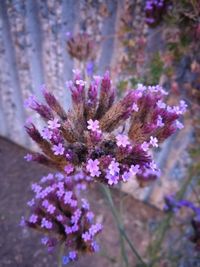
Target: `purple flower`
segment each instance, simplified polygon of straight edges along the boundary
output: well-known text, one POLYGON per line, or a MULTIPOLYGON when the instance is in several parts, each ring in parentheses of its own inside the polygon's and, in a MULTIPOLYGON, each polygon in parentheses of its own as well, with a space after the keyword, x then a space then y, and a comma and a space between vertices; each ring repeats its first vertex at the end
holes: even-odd
POLYGON ((92 247, 94 251, 94 252, 98 252, 100 249, 98 244, 94 241, 94 242, 91 243, 92 247))
POLYGON ((36 214, 32 214, 29 219, 29 222, 32 223, 36 223, 38 219, 38 216, 36 214))
POLYGON ((43 245, 47 245, 48 241, 49 241, 48 237, 43 237, 42 239, 41 237, 41 242, 43 245))
POLYGON ((63 220, 63 216, 61 214, 57 216, 56 219, 60 222, 64 221, 63 220))
POLYGON ((81 200, 82 202, 82 208, 86 210, 89 210, 90 208, 90 206, 87 200, 82 198, 81 200))
POLYGON ((116 185, 119 181, 119 176, 115 174, 116 175, 113 175, 109 173, 106 175, 106 179, 108 179, 108 184, 111 185, 116 185))
POLYGON ((73 261, 75 261, 77 258, 77 251, 70 251, 69 254, 69 259, 73 261))
POLYGON ((137 165, 131 165, 130 170, 130 171, 132 174, 133 175, 137 174, 139 171, 140 167, 137 163, 137 165))
POLYGON ((155 137, 151 136, 150 138, 150 142, 149 143, 154 147, 158 147, 158 139, 155 137))
POLYGON ((59 129, 61 125, 59 122, 60 121, 56 118, 52 120, 49 120, 48 123, 48 128, 53 129, 51 130, 58 129, 59 129))
POLYGON ((62 173, 57 173, 55 174, 56 178, 58 178, 59 181, 63 180, 65 177, 62 173))
POLYGON ((146 141, 142 143, 141 146, 142 150, 146 152, 147 150, 148 152, 149 146, 149 145, 146 141))
POLYGON ((49 201, 45 199, 42 203, 42 206, 46 208, 48 208, 49 204, 49 201))
POLYGON ((87 123, 88 123, 87 129, 88 129, 95 132, 100 130, 99 127, 99 121, 98 120, 94 120, 94 122, 91 118, 87 123))
POLYGON ((137 104, 135 103, 133 103, 132 108, 133 111, 138 112, 139 110, 139 108, 137 104))
POLYGON ((72 232, 74 233, 78 231, 79 230, 79 226, 76 224, 75 223, 72 227, 72 232))
POLYGON ((49 204, 47 208, 47 212, 50 212, 48 213, 53 214, 54 213, 56 209, 54 205, 50 204, 49 204))
POLYGON ((93 177, 95 176, 99 177, 100 173, 99 168, 98 164, 99 166, 99 161, 100 160, 96 159, 95 160, 89 159, 86 166, 87 171, 91 173, 89 174, 93 177))
POLYGON ((151 162, 150 162, 149 166, 152 171, 155 171, 157 168, 157 166, 155 162, 153 161, 151 162))
POLYGON ((31 153, 30 155, 29 152, 25 157, 24 155, 24 159, 29 162, 32 161, 33 157, 31 153))
POLYGON ((71 202, 69 203, 71 207, 75 207, 73 208, 77 207, 77 201, 75 200, 71 200, 71 202))
POLYGON ((51 229, 53 225, 51 221, 50 221, 45 218, 43 218, 41 222, 41 226, 42 228, 51 229))
POLYGON ((128 136, 120 134, 119 133, 116 137, 117 142, 117 146, 118 146, 121 147, 119 146, 125 147, 131 144, 130 143, 128 136))
POLYGON ((156 124, 158 127, 163 127, 164 125, 162 117, 159 115, 158 116, 156 124))
POLYGON ((66 226, 65 227, 65 233, 68 235, 72 233, 72 227, 66 226))
POLYGON ((41 178, 41 182, 44 183, 47 181, 48 181, 52 180, 54 176, 52 175, 54 174, 49 173, 48 175, 41 178))
POLYGON ((34 207, 30 209, 34 211, 27 220, 23 219, 23 225, 44 233, 49 236, 42 239, 42 243, 46 245, 48 249, 53 249, 57 244, 59 245, 61 240, 65 243, 68 251, 70 251, 68 257, 70 261, 78 260, 78 253, 82 254, 88 251, 92 252, 96 251, 92 247, 91 243, 95 242, 95 237, 103 228, 98 224, 92 224, 92 222, 94 215, 90 208, 89 204, 86 199, 82 199, 82 205, 78 200, 73 188, 71 182, 67 184, 66 180, 60 181, 57 174, 48 174, 52 179, 43 179, 37 184, 33 184, 32 188, 34 191, 34 207), (62 190, 61 198, 58 193, 62 190), (78 248, 75 252, 74 248, 78 248))
POLYGON ((87 219, 90 221, 92 221, 94 217, 94 213, 90 211, 89 210, 86 214, 87 219))
POLYGON ((157 102, 157 106, 162 109, 165 109, 166 108, 166 104, 161 100, 158 100, 157 102))
POLYGON ((68 256, 63 256, 63 260, 62 261, 64 265, 67 265, 70 261, 68 256))
POLYGON ((147 89, 146 86, 145 87, 142 83, 138 83, 140 84, 137 84, 137 89, 140 93, 141 94, 137 94, 141 97, 142 96, 142 92, 143 92, 147 89))
POLYGON ((86 81, 82 80, 77 80, 75 81, 76 85, 86 86, 84 85, 86 85, 86 81))
POLYGON ((180 108, 179 106, 180 114, 181 114, 185 113, 188 106, 184 100, 181 100, 180 103, 180 108))
POLYGON ((169 1, 161 0, 147 0, 145 4, 145 10, 146 16, 145 20, 148 25, 154 27, 152 26, 156 26, 161 20, 168 7, 170 7, 169 1))
POLYGON ((113 176, 117 173, 119 173, 120 169, 119 168, 119 163, 114 160, 112 160, 108 167, 109 171, 109 173, 112 177, 113 176))
POLYGON ((180 130, 184 128, 184 126, 180 121, 176 120, 175 123, 176 123, 176 127, 180 130))
POLYGON ((73 195, 72 191, 67 191, 66 193, 65 191, 64 200, 65 205, 66 204, 70 204, 72 200, 72 193, 73 195))
POLYGON ((76 186, 76 188, 78 192, 83 191, 87 189, 87 185, 84 183, 78 183, 76 186))
POLYGON ((35 202, 35 200, 33 199, 29 201, 28 200, 27 205, 30 207, 34 206, 35 202))
POLYGON ((86 242, 90 241, 91 239, 91 234, 90 236, 89 232, 86 232, 82 234, 82 239, 86 242))
POLYGON ((33 192, 38 193, 41 191, 42 187, 36 183, 33 183, 31 186, 31 190, 32 188, 33 192))
POLYGON ((129 179, 131 175, 131 173, 126 171, 126 172, 123 173, 122 178, 123 182, 127 182, 129 179))
POLYGON ((52 133, 46 126, 42 131, 42 133, 41 134, 44 139, 49 140, 52 138, 52 133))
POLYGON ((64 170, 67 174, 67 175, 71 174, 74 170, 74 166, 71 164, 69 164, 65 166, 64 169, 64 170))
POLYGON ((74 213, 71 218, 71 222, 74 224, 77 224, 79 220, 81 217, 82 213, 80 209, 77 209, 74 213))
POLYGON ((63 155, 65 150, 65 149, 62 144, 62 143, 57 144, 59 145, 53 145, 52 150, 53 151, 55 155, 63 155))
POLYGON ((64 188, 60 188, 56 193, 56 195, 59 197, 57 198, 61 198, 64 194, 65 193, 64 188))
POLYGON ((102 230, 102 225, 99 223, 95 224, 94 224, 90 227, 89 232, 89 234, 92 236, 94 236, 102 230))

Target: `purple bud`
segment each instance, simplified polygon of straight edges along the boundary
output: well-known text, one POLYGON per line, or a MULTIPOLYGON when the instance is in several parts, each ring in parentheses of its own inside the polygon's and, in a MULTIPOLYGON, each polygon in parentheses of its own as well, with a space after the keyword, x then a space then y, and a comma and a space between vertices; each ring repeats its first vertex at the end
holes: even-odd
POLYGON ((103 93, 108 93, 109 90, 110 92, 111 84, 109 71, 106 71, 103 77, 101 84, 101 91, 105 92, 103 93))
POLYGON ((98 95, 97 89, 97 85, 95 83, 91 83, 91 84, 88 90, 88 105, 91 106, 95 106, 97 101, 97 93, 98 95))
POLYGON ((36 142, 41 142, 43 140, 42 137, 37 129, 33 123, 32 123, 28 125, 25 125, 25 128, 30 137, 36 142))

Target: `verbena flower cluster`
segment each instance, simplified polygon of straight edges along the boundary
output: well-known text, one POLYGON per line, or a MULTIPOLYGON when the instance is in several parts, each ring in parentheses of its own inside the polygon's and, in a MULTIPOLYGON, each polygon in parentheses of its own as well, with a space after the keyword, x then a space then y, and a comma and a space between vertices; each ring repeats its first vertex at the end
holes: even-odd
POLYGON ((67 87, 71 91, 73 108, 67 112, 63 109, 52 93, 51 93, 44 87, 43 92, 47 105, 38 102, 34 96, 30 96, 26 101, 26 105, 40 114, 47 124, 40 133, 33 123, 26 125, 26 129, 31 138, 40 146, 43 154, 34 154, 29 156, 28 160, 34 160, 54 168, 67 174, 74 174, 81 169, 85 175, 89 176, 94 180, 111 185, 117 185, 120 181, 127 182, 134 174, 139 181, 146 181, 150 180, 157 175, 159 171, 150 153, 150 148, 157 148, 159 144, 172 134, 177 130, 183 128, 183 124, 178 119, 185 112, 186 106, 185 102, 181 100, 178 106, 169 106, 164 102, 164 98, 167 93, 159 85, 155 86, 145 86, 141 84, 134 90, 130 90, 120 101, 115 101, 115 90, 111 82, 108 71, 103 77, 95 76, 89 85, 82 78, 79 72, 75 71, 74 80, 67 83, 67 87))
POLYGON ((169 2, 171 1, 165 0, 147 0, 145 4, 146 22, 148 25, 153 26, 157 25, 160 21, 161 20, 164 13, 169 5, 169 2))
POLYGON ((176 199, 173 195, 169 195, 165 197, 165 203, 164 210, 166 211, 177 212, 182 208, 187 208, 193 211, 194 215, 191 221, 191 225, 193 229, 193 234, 190 238, 190 241, 194 243, 195 245, 195 249, 199 251, 200 251, 200 207, 199 207, 195 204, 192 202, 188 200, 176 200, 176 199))
POLYGON ((64 248, 69 252, 63 259, 63 263, 67 263, 78 259, 78 255, 87 252, 94 252, 98 249, 98 245, 95 240, 96 235, 102 230, 102 225, 98 223, 94 223, 94 213, 90 210, 90 206, 87 200, 83 198, 81 199, 77 199, 74 189, 74 180, 69 176, 61 174, 54 174, 50 173, 42 178, 39 183, 35 183, 31 186, 34 196, 27 204, 31 208, 31 213, 28 219, 23 219, 22 224, 41 232, 45 235, 41 240, 42 244, 48 247, 48 250, 52 250, 56 245, 64 244, 64 248))
POLYGON ((97 247, 94 237, 102 230, 102 225, 93 223, 94 214, 90 211, 88 201, 81 198, 80 191, 86 189, 88 184, 97 181, 112 186, 122 182, 126 182, 135 175, 140 185, 154 180, 158 177, 160 172, 153 159, 150 152, 151 148, 156 148, 163 141, 177 130, 184 127, 178 119, 186 111, 186 104, 182 100, 178 106, 168 106, 164 101, 164 97, 168 94, 159 86, 146 86, 139 84, 136 89, 128 91, 126 95, 117 102, 116 98, 116 91, 113 86, 108 71, 101 77, 96 75, 90 83, 83 80, 79 71, 75 70, 73 80, 66 83, 72 97, 72 109, 65 111, 52 93, 43 85, 42 91, 47 104, 40 103, 32 94, 25 102, 25 106, 39 113, 46 125, 39 131, 31 121, 25 125, 28 135, 39 145, 42 153, 32 153, 25 156, 26 161, 36 161, 57 170, 58 174, 50 174, 42 178, 40 182, 31 186, 36 196, 28 204, 31 209, 31 216, 24 221, 26 225, 48 235, 41 240, 50 249, 64 242, 68 253, 64 258, 64 263, 76 260, 81 253, 96 251, 97 247))
POLYGON ((86 33, 78 33, 77 35, 73 36, 69 36, 68 40, 67 41, 67 49, 71 57, 75 58, 80 61, 85 61, 90 60, 94 58, 95 53, 94 48, 95 50, 95 43, 90 36, 86 33))

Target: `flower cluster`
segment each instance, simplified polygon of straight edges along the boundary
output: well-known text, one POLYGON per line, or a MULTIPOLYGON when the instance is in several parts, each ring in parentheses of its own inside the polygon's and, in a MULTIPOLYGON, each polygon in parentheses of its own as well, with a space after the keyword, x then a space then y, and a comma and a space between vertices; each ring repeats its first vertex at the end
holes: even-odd
POLYGON ((191 225, 193 229, 193 234, 190 238, 190 241, 194 243, 195 245, 195 249, 199 251, 200 251, 200 207, 196 206, 193 202, 186 200, 176 200, 176 199, 173 195, 169 195, 165 197, 165 203, 164 210, 167 211, 177 212, 182 208, 188 208, 194 212, 194 215, 191 221, 191 225))
POLYGON ((149 152, 151 148, 157 148, 159 144, 171 135, 177 130, 183 127, 182 123, 178 120, 185 111, 187 106, 183 100, 178 106, 169 106, 164 102, 164 98, 167 93, 159 85, 155 86, 146 86, 139 84, 136 89, 128 91, 126 95, 119 101, 115 101, 115 90, 112 86, 108 71, 103 77, 95 76, 91 83, 87 84, 82 78, 80 72, 75 71, 73 81, 68 81, 67 86, 71 92, 72 98, 73 109, 67 112, 60 105, 52 93, 48 92, 46 88, 43 88, 43 92, 47 105, 40 103, 32 96, 26 101, 26 105, 39 113, 45 121, 46 125, 41 132, 37 129, 33 123, 26 125, 27 132, 34 141, 38 143, 43 153, 30 155, 26 160, 34 160, 54 168, 62 172, 69 174, 75 174, 81 169, 85 175, 89 176, 93 179, 111 185, 115 185, 122 181, 127 182, 131 176, 136 175, 139 181, 143 180, 148 181, 154 180, 158 175, 159 171, 152 157, 149 152))
POLYGON ((80 61, 87 61, 93 59, 94 59, 95 51, 94 52, 95 44, 91 37, 86 33, 78 33, 78 34, 74 36, 70 36, 67 41, 67 49, 71 57, 75 58, 80 61))
POLYGON ((151 26, 154 26, 158 24, 159 23, 169 4, 169 1, 167 0, 147 0, 145 6, 146 19, 146 23, 151 26))
POLYGON ((31 215, 26 220, 23 217, 22 224, 41 232, 45 235, 41 240, 44 245, 50 250, 54 248, 57 245, 63 244, 68 254, 63 258, 63 264, 78 259, 78 255, 87 252, 94 252, 99 248, 95 240, 96 235, 101 232, 102 228, 101 224, 97 223, 94 223, 94 215, 90 208, 90 206, 86 199, 78 200, 74 191, 73 181, 72 177, 59 174, 50 174, 41 178, 40 183, 35 183, 31 186, 34 196, 27 204, 31 210, 31 215))
POLYGON ((165 199, 165 203, 164 210, 167 211, 171 211, 175 212, 179 211, 183 207, 191 209, 196 215, 198 220, 200 221, 200 207, 198 207, 192 202, 188 200, 182 199, 184 200, 175 200, 177 199, 173 196, 175 195, 167 195, 169 196, 165 196, 164 201, 165 199))

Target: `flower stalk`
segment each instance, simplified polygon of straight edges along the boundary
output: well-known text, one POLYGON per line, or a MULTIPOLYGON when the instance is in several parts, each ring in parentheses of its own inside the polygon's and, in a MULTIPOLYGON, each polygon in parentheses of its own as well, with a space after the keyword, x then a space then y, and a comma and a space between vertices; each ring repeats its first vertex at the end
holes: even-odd
POLYGON ((127 235, 120 217, 116 208, 113 201, 111 193, 109 187, 105 186, 106 185, 101 185, 102 189, 107 200, 110 206, 112 214, 116 221, 118 230, 120 234, 127 242, 133 253, 138 260, 144 267, 148 265, 143 261, 143 260, 139 253, 137 251, 127 235))

